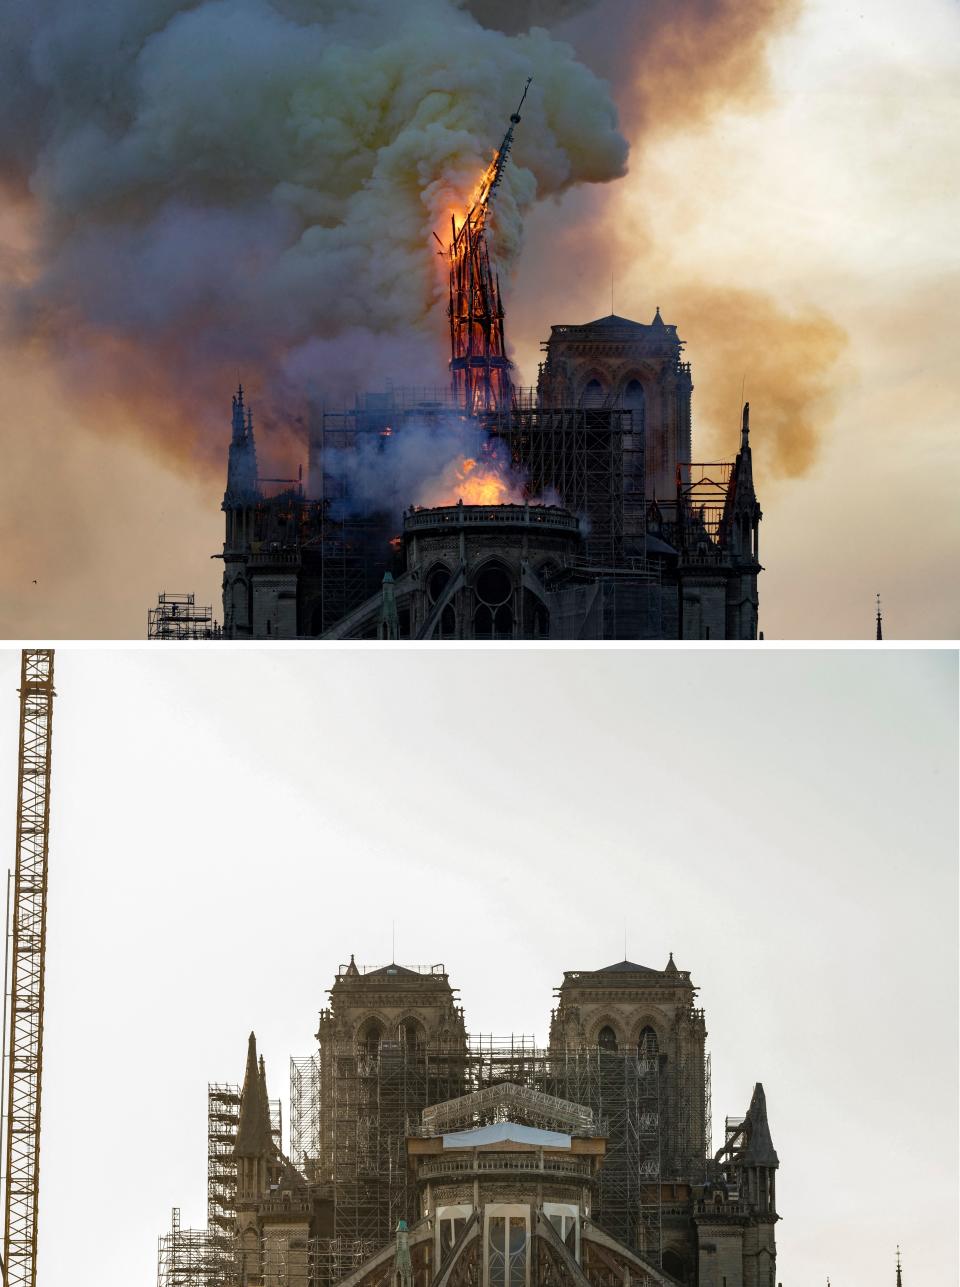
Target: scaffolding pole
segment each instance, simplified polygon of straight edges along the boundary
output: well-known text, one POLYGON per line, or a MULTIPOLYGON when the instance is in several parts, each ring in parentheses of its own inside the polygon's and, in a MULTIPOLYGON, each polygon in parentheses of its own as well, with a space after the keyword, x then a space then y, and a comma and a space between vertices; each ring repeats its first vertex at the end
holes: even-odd
POLYGON ((213 1287, 222 1281, 217 1275, 218 1261, 206 1229, 181 1229, 179 1208, 173 1208, 170 1232, 161 1236, 158 1245, 158 1266, 157 1287, 213 1287))
POLYGON ((7 1062, 6 1100, 3 1274, 5 1287, 36 1287, 40 1142, 51 753, 54 686, 54 652, 50 649, 22 650, 21 667, 16 849, 12 917, 8 927, 10 958, 9 1018, 5 1031, 7 1062))

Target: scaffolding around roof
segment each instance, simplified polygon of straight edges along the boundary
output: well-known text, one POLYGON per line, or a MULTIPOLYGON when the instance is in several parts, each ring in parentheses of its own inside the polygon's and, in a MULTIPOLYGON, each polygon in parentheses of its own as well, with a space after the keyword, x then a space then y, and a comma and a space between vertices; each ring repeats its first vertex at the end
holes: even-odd
POLYGON ((581 406, 542 407, 515 404, 510 414, 485 419, 486 429, 507 444, 513 464, 526 479, 528 494, 534 497, 556 496, 562 505, 585 520, 584 547, 588 559, 605 567, 622 565, 624 560, 644 555, 645 505, 645 442, 642 427, 635 427, 632 410, 621 408, 592 408, 581 406))
POLYGON ((467 1130, 492 1120, 517 1121, 519 1113, 528 1125, 554 1131, 562 1126, 570 1135, 587 1136, 603 1133, 595 1123, 592 1109, 531 1088, 503 1082, 440 1104, 426 1107, 422 1112, 419 1134, 427 1136, 467 1130))
MULTIPOLYGON (((661 1130, 659 1061, 630 1052, 541 1048, 532 1037, 476 1037, 460 1042, 406 1045, 399 1041, 382 1041, 374 1053, 346 1034, 322 1044, 319 1056, 291 1062, 291 1138, 295 1161, 309 1166, 322 1191, 333 1197, 333 1238, 316 1241, 316 1264, 330 1273, 358 1248, 376 1248, 388 1242, 399 1219, 416 1219, 416 1189, 406 1161, 406 1137, 441 1130, 451 1123, 481 1125, 503 1113, 505 1098, 514 1100, 518 1115, 536 1120, 566 1112, 571 1134, 593 1134, 602 1128, 607 1140, 606 1158, 599 1174, 593 1219, 614 1236, 658 1264, 660 1257, 661 1130)), ((319 1285, 337 1281, 320 1275, 319 1285)))

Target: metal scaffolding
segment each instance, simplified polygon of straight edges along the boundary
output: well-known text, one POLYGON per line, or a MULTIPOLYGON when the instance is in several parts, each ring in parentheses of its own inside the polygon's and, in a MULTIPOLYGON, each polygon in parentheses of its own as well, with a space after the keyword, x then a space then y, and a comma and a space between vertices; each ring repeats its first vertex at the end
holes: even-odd
POLYGON ((164 592, 159 594, 157 606, 148 611, 148 640, 168 640, 213 639, 221 637, 220 627, 213 617, 212 607, 208 605, 196 605, 194 593, 174 593, 164 592))
POLYGON ((290 1064, 290 1156, 292 1162, 310 1182, 316 1180, 320 1132, 320 1061, 318 1053, 304 1057, 291 1057, 290 1064))
POLYGON ((24 650, 21 659, 16 858, 12 920, 8 926, 9 1002, 4 1029, 4 1072, 6 1076, 3 1275, 4 1287, 35 1287, 36 1271, 40 1144, 51 755, 54 688, 54 654, 52 649, 24 650))
POLYGON ((217 1287, 225 1280, 219 1277, 219 1262, 216 1251, 212 1246, 207 1229, 181 1229, 179 1208, 173 1208, 170 1232, 160 1236, 158 1247, 158 1266, 157 1287, 217 1287))
POLYGON ((677 489, 675 506, 664 506, 665 531, 687 561, 719 562, 723 554, 724 521, 727 510, 733 466, 732 462, 697 463, 677 466, 677 489))
POLYGON ((208 1084, 207 1179, 207 1232, 209 1236, 211 1256, 221 1271, 220 1282, 229 1283, 232 1268, 235 1230, 237 1174, 233 1151, 239 1119, 240 1087, 233 1084, 208 1084))
POLYGON ((538 1047, 532 1037, 471 1037, 466 1044, 408 1046, 384 1040, 374 1053, 345 1038, 313 1057, 291 1061, 291 1145, 294 1157, 334 1200, 334 1237, 313 1239, 311 1253, 318 1285, 334 1282, 390 1238, 398 1220, 416 1218, 416 1194, 406 1161, 405 1138, 434 1127, 441 1117, 424 1110, 457 1099, 461 1103, 443 1111, 456 1112, 465 1107, 478 1125, 502 1096, 484 1096, 490 1088, 518 1087, 568 1103, 571 1114, 579 1109, 607 1135, 607 1153, 600 1174, 593 1216, 604 1229, 658 1264, 660 1255, 660 1072, 658 1059, 601 1050, 554 1050, 538 1047))
POLYGON ((620 566, 626 558, 643 557, 645 524, 644 433, 634 429, 632 410, 622 408, 544 407, 525 405, 518 399, 511 414, 489 419, 488 430, 507 443, 514 466, 526 477, 529 494, 537 498, 554 494, 565 507, 585 520, 584 546, 587 559, 606 567, 620 566))

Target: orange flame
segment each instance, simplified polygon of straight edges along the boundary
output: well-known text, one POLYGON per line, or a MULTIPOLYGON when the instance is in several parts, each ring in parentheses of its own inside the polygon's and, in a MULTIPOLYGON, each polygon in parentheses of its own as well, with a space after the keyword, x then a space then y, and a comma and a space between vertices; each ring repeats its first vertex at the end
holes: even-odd
POLYGON ((465 458, 457 470, 458 498, 463 500, 465 504, 480 505, 494 505, 523 502, 515 485, 510 482, 496 466, 470 458, 465 458))
POLYGON ((494 455, 481 454, 480 458, 466 457, 447 468, 433 484, 425 488, 418 502, 428 507, 455 505, 459 500, 468 505, 524 504, 526 500, 521 479, 512 472, 508 462, 499 459, 494 455))

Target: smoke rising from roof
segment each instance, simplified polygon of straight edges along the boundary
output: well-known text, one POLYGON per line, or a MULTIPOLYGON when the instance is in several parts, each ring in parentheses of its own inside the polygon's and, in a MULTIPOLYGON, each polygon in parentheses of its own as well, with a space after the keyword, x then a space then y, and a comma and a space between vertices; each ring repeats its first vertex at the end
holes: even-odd
MULTIPOLYGON (((343 402, 358 386, 445 381, 444 273, 431 232, 445 234, 451 210, 461 208, 500 137, 527 75, 535 76, 491 224, 494 250, 507 276, 520 250, 523 213, 577 185, 605 183, 625 173, 627 154, 617 112, 632 143, 764 93, 766 42, 795 16, 800 0, 414 0, 142 0, 85 13, 64 0, 15 5, 0 59, 0 115, 9 125, 0 144, 0 181, 19 199, 26 246, 0 260, 9 288, 4 320, 17 339, 45 346, 77 396, 124 402, 132 424, 169 455, 222 468, 226 396, 240 372, 252 392, 266 469, 286 469, 306 403, 343 402)), ((588 202, 583 223, 564 228, 564 242, 578 244, 579 270, 609 276, 595 202, 588 202)), ((542 285, 558 275, 557 245, 528 246, 526 255, 543 263, 542 285)), ((742 308, 724 322, 724 352, 751 338, 735 328, 742 308)), ((795 450, 784 431, 791 471, 811 455, 809 432, 795 450)), ((768 326, 791 330, 770 300, 762 300, 768 326)), ((781 407, 810 416, 801 390, 781 407)), ((691 328, 682 308, 669 306, 684 335, 691 328)))
POLYGON ((847 347, 846 331, 819 309, 788 310, 764 293, 741 288, 680 283, 673 300, 676 315, 686 319, 684 330, 694 363, 698 424, 711 426, 711 432, 699 435, 699 456, 730 455, 735 440, 742 396, 757 410, 751 444, 758 464, 766 473, 793 478, 805 474, 816 460, 821 426, 828 422, 839 391, 840 363, 847 347))
POLYGON ((18 287, 10 320, 18 335, 83 350, 104 387, 115 387, 123 372, 96 360, 105 335, 152 354, 193 399, 210 383, 222 408, 225 372, 242 365, 251 384, 263 381, 274 395, 275 369, 307 345, 324 377, 324 344, 347 332, 428 337, 431 350, 442 334, 443 278, 431 232, 449 227, 450 210, 461 210, 506 126, 528 75, 535 84, 497 204, 492 236, 499 261, 507 270, 519 248, 521 215, 533 202, 581 183, 610 181, 625 172, 627 152, 607 86, 542 28, 512 36, 482 27, 453 0, 328 0, 310 4, 289 0, 142 0, 89 13, 64 0, 17 9, 0 74, 5 141, 0 166, 8 186, 31 195, 36 234, 27 283, 18 287))
POLYGON ((384 440, 374 435, 361 435, 356 445, 348 449, 328 449, 324 454, 325 473, 346 485, 347 500, 333 502, 332 511, 337 517, 368 513, 372 509, 388 511, 399 525, 404 510, 411 506, 451 505, 462 499, 467 503, 495 503, 474 493, 478 475, 496 480, 497 502, 524 504, 524 476, 513 468, 507 448, 502 442, 479 435, 475 428, 454 415, 425 419, 408 418, 396 433, 384 440))

